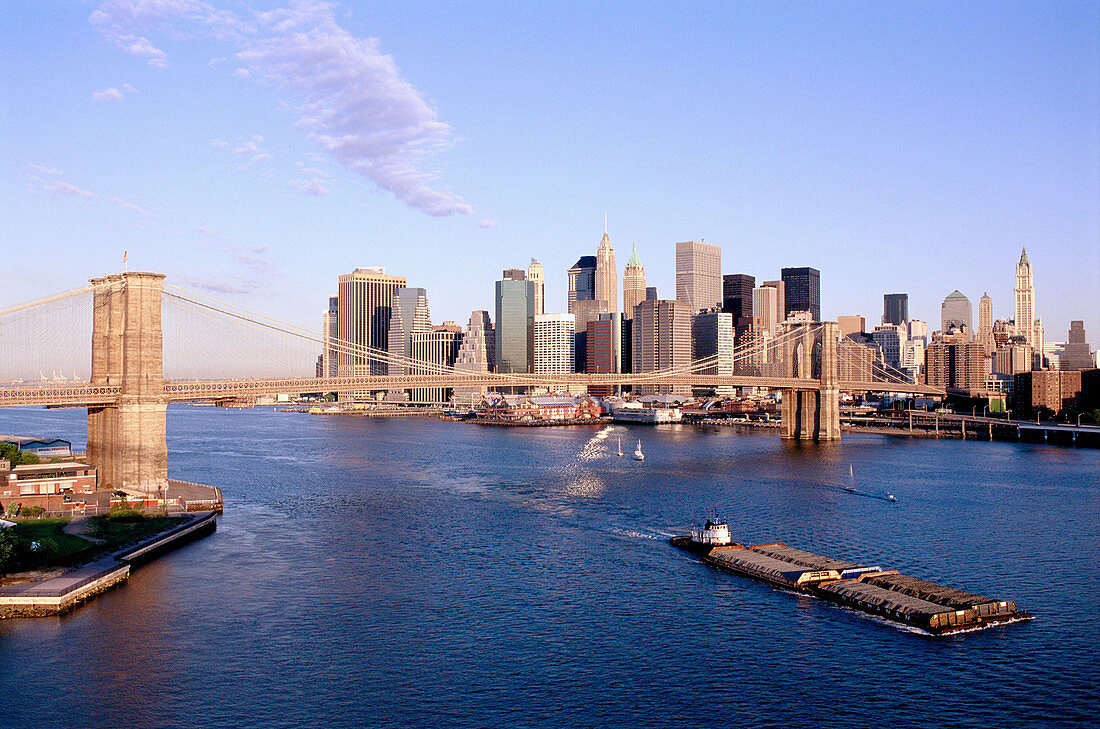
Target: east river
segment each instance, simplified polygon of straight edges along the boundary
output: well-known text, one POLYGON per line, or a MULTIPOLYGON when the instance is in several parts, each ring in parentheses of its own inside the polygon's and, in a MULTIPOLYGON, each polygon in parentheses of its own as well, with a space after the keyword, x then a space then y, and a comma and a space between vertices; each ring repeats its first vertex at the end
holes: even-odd
MULTIPOLYGON (((1093 721, 1100 688, 1100 451, 1028 444, 917 440, 849 434, 838 444, 792 446, 771 431, 749 432, 688 426, 503 429, 417 418, 376 419, 173 406, 169 412, 170 476, 222 486, 226 505, 216 533, 137 571, 128 584, 59 619, 0 621, 0 725, 16 727, 587 727, 616 726, 777 727, 1078 726, 1093 721), (712 509, 728 519, 735 539, 747 543, 775 541, 900 571, 999 599, 1014 599, 1035 621, 937 639, 714 569, 669 546, 666 538, 704 520, 712 509), (639 437, 647 459, 630 459, 639 437), (858 493, 846 492, 851 463, 858 493)), ((0 410, 0 432, 61 437, 84 443, 83 410, 0 410)))

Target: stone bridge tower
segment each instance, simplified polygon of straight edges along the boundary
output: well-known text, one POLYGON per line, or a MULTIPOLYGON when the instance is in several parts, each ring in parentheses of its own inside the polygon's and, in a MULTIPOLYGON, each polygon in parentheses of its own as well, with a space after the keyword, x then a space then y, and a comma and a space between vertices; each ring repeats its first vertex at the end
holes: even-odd
POLYGON ((838 440, 841 436, 839 416, 838 325, 834 322, 822 322, 819 330, 808 324, 795 325, 799 330, 784 345, 784 377, 819 380, 819 388, 807 390, 784 389, 781 416, 781 438, 788 439, 838 440))
POLYGON ((93 313, 91 384, 121 386, 121 393, 117 405, 88 407, 87 454, 89 462, 97 467, 99 485, 144 495, 158 494, 167 484, 166 401, 164 393, 161 299, 164 274, 128 272, 90 280, 97 288, 94 293, 93 313))

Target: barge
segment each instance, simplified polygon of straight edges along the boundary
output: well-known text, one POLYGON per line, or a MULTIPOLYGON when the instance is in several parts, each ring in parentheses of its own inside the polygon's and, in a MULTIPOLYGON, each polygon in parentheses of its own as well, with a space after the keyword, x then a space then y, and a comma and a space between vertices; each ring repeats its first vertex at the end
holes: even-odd
POLYGON ((1033 619, 1029 613, 1019 610, 1014 601, 999 601, 881 568, 816 554, 778 542, 745 546, 732 541, 726 522, 714 519, 689 535, 671 537, 670 544, 699 556, 705 562, 732 572, 780 587, 807 594, 937 635, 982 629, 996 625, 1033 619))

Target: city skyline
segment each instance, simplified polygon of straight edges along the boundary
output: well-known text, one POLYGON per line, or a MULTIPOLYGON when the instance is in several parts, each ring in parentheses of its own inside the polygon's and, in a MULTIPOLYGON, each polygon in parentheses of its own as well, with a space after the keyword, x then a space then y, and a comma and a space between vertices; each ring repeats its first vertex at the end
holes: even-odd
POLYGON ((937 303, 955 288, 974 301, 988 290, 995 319, 1012 318, 1013 264, 1024 246, 1034 268, 1036 308, 1049 340, 1062 341, 1072 319, 1100 332, 1100 302, 1076 292, 1098 289, 1097 71, 1096 7, 856 8, 830 5, 800 10, 710 5, 687 9, 649 9, 627 18, 610 8, 508 9, 487 22, 504 41, 489 48, 475 42, 459 8, 436 13, 402 8, 263 3, 259 15, 236 3, 190 3, 190 14, 170 13, 183 3, 160 2, 160 14, 127 12, 128 3, 44 4, 11 7, 0 56, 9 111, 4 118, 4 249, 36 251, 31 267, 0 273, 5 305, 28 301, 122 267, 162 271, 177 283, 314 328, 339 274, 376 265, 428 291, 435 320, 466 321, 472 309, 493 310, 493 284, 501 270, 538 257, 546 273, 545 312, 566 312, 566 269, 596 249, 605 212, 612 244, 623 251, 636 241, 649 284, 673 298, 676 241, 701 240, 723 247, 723 274, 747 273, 761 280, 777 278, 782 267, 812 266, 822 272, 822 318, 861 313, 874 322, 886 292, 908 292, 911 317, 935 323, 937 303), (389 164, 332 142, 342 129, 367 141, 394 124, 350 115, 349 92, 361 92, 372 79, 393 99, 414 121, 389 164), (339 94, 308 75, 307 51, 350 49, 339 94), (544 30, 523 47, 508 31, 537 21, 544 30), (663 111, 682 106, 698 111, 688 130, 663 111), (673 52, 680 36, 693 39, 696 61, 673 52), (596 58, 556 53, 563 42, 596 58), (324 114, 340 111, 343 127, 324 114))

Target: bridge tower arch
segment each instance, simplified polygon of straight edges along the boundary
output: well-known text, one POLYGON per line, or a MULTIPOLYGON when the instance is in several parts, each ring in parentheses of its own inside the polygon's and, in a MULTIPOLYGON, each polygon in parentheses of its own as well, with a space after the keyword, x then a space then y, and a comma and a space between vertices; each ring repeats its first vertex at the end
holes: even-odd
POLYGON ((810 440, 835 440, 840 438, 838 357, 837 353, 838 325, 834 322, 823 322, 818 330, 809 324, 794 325, 800 329, 785 341, 785 377, 810 380, 815 378, 819 385, 813 389, 784 388, 781 415, 781 437, 785 439, 810 440))
POLYGON ((164 393, 161 300, 164 274, 142 272, 128 272, 94 279, 92 343, 91 384, 120 386, 121 391, 117 405, 88 407, 87 460, 97 467, 99 484, 137 494, 151 495, 160 492, 167 483, 166 400, 164 393))

